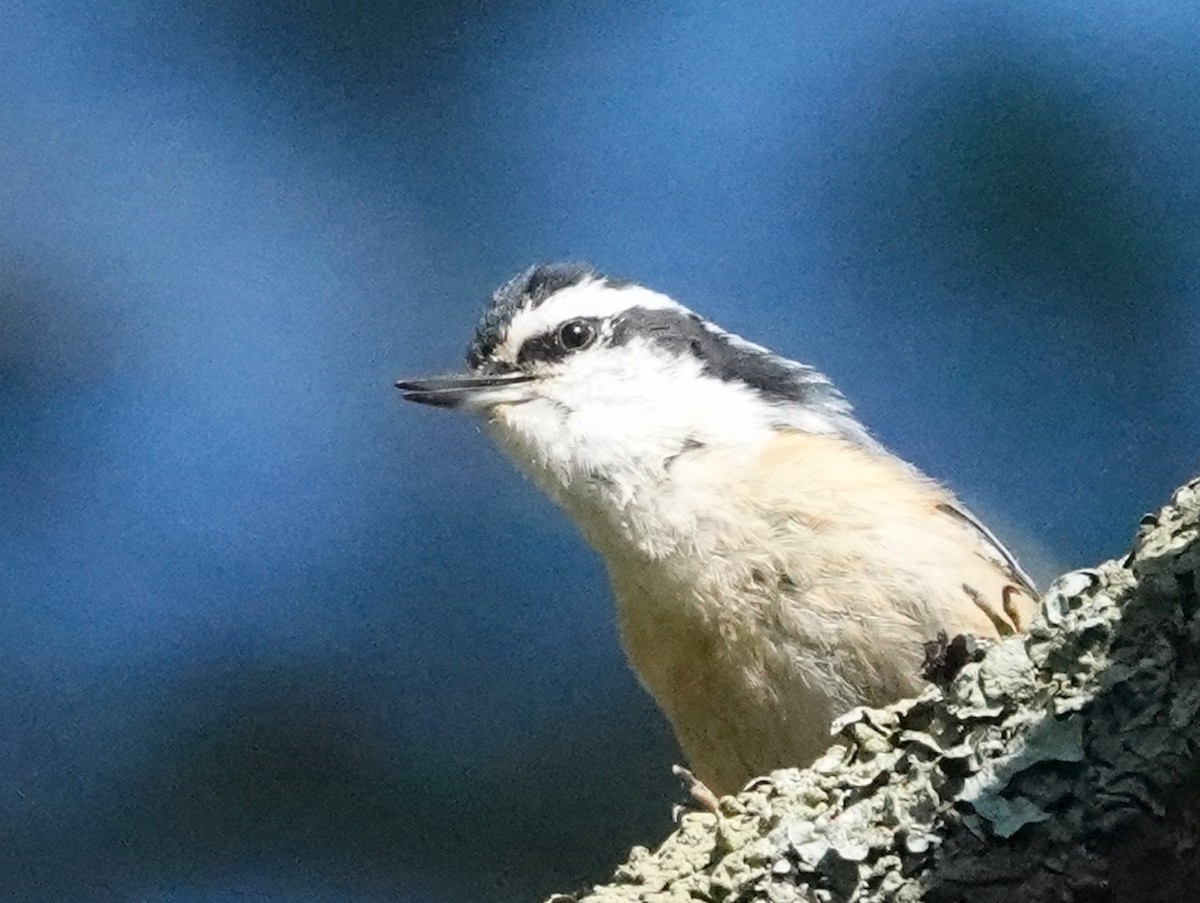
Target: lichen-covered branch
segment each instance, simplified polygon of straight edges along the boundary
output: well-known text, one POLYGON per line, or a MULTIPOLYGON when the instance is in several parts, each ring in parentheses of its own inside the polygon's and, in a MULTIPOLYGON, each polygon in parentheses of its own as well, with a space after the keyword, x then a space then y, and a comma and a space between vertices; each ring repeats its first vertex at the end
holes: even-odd
POLYGON ((1144 519, 1129 557, 1065 575, 1052 585, 1029 635, 999 642, 965 665, 946 686, 884 709, 857 709, 835 724, 835 745, 810 768, 775 772, 721 803, 719 814, 690 813, 656 853, 637 848, 612 882, 580 898, 580 903, 731 901, 1018 901, 1188 901, 1200 898, 1200 496, 1199 479, 1180 489, 1160 513, 1144 519))

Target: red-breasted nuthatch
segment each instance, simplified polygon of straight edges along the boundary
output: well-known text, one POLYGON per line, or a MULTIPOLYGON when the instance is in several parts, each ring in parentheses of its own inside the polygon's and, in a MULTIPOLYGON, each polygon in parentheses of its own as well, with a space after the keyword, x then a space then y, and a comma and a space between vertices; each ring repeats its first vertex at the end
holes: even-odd
POLYGON ((830 721, 857 705, 879 705, 919 693, 925 644, 941 634, 992 637, 1025 629, 1036 604, 1033 584, 1001 542, 944 488, 872 440, 832 382, 815 370, 732 335, 661 294, 633 283, 604 277, 585 265, 534 266, 497 290, 468 349, 466 375, 398 382, 407 400, 479 413, 500 445, 571 516, 608 567, 623 645, 636 674, 664 711, 696 776, 718 794, 735 792, 748 780, 778 767, 806 764, 828 746, 830 721))

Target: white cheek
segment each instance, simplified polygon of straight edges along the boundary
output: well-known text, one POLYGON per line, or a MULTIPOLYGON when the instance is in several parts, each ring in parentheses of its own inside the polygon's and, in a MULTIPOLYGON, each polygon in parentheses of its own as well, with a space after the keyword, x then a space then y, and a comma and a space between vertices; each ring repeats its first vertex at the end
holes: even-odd
POLYGON ((751 446, 771 436, 770 414, 744 387, 705 377, 697 361, 667 355, 650 346, 636 342, 621 348, 598 348, 594 354, 580 353, 559 373, 538 382, 536 401, 496 408, 491 419, 499 442, 523 467, 539 470, 553 482, 577 491, 590 491, 597 483, 610 489, 616 484, 660 479, 667 464, 685 445, 751 446))
POLYGON ((643 342, 635 342, 621 349, 606 349, 585 366, 576 367, 554 390, 561 393, 564 404, 572 410, 571 426, 581 434, 597 438, 620 437, 633 454, 639 451, 649 457, 675 454, 685 441, 716 445, 738 445, 764 439, 770 432, 770 410, 744 386, 706 376, 699 361, 689 357, 677 357, 643 342))

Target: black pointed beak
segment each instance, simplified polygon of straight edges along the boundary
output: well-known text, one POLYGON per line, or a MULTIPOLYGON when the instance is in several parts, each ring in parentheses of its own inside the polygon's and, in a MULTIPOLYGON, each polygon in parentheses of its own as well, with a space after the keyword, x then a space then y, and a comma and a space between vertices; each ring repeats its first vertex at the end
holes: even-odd
POLYGON ((523 373, 510 373, 498 375, 456 375, 424 379, 398 381, 395 386, 400 389, 405 400, 433 406, 453 408, 465 405, 495 403, 520 400, 520 389, 513 392, 509 388, 532 381, 534 377, 523 373))

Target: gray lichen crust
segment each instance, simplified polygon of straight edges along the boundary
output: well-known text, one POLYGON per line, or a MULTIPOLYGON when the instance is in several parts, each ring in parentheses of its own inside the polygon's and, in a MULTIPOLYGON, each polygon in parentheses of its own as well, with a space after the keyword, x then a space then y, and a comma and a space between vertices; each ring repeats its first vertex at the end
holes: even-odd
POLYGON ((856 709, 834 724, 834 746, 808 769, 777 771, 721 802, 719 814, 690 814, 654 854, 637 847, 609 884, 579 898, 579 903, 734 901, 1019 901, 1200 900, 1200 717, 1200 479, 1178 489, 1168 507, 1144 519, 1129 557, 1065 575, 1050 586, 1030 634, 997 643, 979 660, 965 665, 945 690, 930 686, 920 697, 880 709, 856 709))

